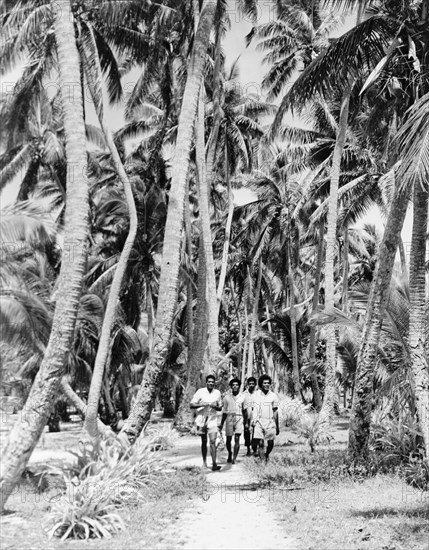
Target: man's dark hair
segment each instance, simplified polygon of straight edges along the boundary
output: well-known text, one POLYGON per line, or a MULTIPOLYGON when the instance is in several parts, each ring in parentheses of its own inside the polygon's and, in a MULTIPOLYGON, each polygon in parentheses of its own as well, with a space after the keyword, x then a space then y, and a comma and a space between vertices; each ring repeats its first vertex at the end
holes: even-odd
POLYGON ((256 384, 257 382, 256 378, 252 376, 247 379, 247 384, 252 381, 253 382, 256 384))
POLYGON ((215 376, 212 374, 210 374, 206 376, 206 383, 209 379, 213 379, 214 382, 215 380, 215 376))
POLYGON ((266 374, 264 374, 259 377, 258 384, 259 388, 263 389, 262 388, 262 385, 265 380, 268 380, 271 385, 272 380, 270 376, 266 374))
POLYGON ((241 381, 237 378, 233 378, 229 383, 229 385, 232 389, 232 385, 235 383, 238 383, 240 387, 241 385, 241 381))

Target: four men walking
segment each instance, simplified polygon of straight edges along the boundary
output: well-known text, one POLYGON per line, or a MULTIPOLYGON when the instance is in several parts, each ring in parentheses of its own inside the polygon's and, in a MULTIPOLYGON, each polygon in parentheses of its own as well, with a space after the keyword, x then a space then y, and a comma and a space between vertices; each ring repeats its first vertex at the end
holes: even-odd
POLYGON ((231 388, 222 401, 220 392, 215 387, 215 376, 209 375, 206 379, 206 388, 200 388, 191 400, 190 407, 197 410, 197 415, 195 421, 197 432, 201 437, 201 450, 204 467, 207 467, 207 436, 210 441, 210 452, 212 460, 212 471, 220 470, 216 458, 216 441, 218 430, 222 431, 225 424, 226 446, 228 453, 227 463, 235 464, 240 446, 240 438, 243 431, 248 457, 253 449, 254 456, 258 456, 267 462, 274 445, 275 436, 279 434, 279 422, 278 413, 279 401, 277 395, 270 390, 271 382, 270 376, 263 374, 258 381, 259 390, 256 390, 256 378, 250 377, 247 382, 247 389, 240 394, 240 380, 236 378, 232 379, 229 384, 231 388), (223 409, 221 422, 218 428, 217 412, 223 409), (232 439, 234 435, 234 447, 232 450, 232 439))

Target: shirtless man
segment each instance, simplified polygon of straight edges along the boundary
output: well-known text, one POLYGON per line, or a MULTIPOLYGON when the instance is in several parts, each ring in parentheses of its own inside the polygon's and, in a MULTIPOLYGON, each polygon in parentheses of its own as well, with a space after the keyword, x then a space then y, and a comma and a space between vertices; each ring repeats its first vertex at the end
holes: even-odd
POLYGON ((207 436, 209 437, 210 445, 210 451, 212 462, 212 470, 217 471, 222 468, 217 465, 216 456, 216 439, 218 430, 217 419, 217 412, 222 409, 222 399, 219 390, 215 389, 215 377, 209 374, 206 378, 206 388, 201 388, 197 390, 190 403, 190 408, 198 410, 195 422, 197 427, 197 432, 201 437, 201 450, 203 461, 203 466, 207 468, 207 436))
POLYGON ((274 445, 275 436, 279 434, 279 424, 278 411, 279 401, 277 395, 270 390, 271 380, 270 376, 264 374, 259 378, 258 383, 260 390, 256 395, 256 404, 253 412, 252 425, 254 428, 253 439, 254 449, 258 449, 260 459, 264 457, 267 462, 274 445), (264 456, 264 443, 266 439, 267 446, 264 456))
POLYGON ((245 445, 247 449, 247 456, 251 456, 252 434, 252 430, 251 425, 253 409, 255 404, 255 393, 257 382, 256 378, 250 376, 247 380, 247 389, 243 392, 244 400, 243 404, 244 420, 244 435, 245 445))
POLYGON ((239 392, 241 383, 239 379, 233 378, 229 384, 232 392, 226 394, 223 401, 223 413, 220 428, 221 432, 226 421, 226 427, 225 431, 226 435, 226 446, 228 453, 227 463, 235 464, 240 446, 240 437, 243 431, 243 404, 244 398, 243 394, 239 392), (234 434, 234 451, 232 455, 232 437, 234 434))

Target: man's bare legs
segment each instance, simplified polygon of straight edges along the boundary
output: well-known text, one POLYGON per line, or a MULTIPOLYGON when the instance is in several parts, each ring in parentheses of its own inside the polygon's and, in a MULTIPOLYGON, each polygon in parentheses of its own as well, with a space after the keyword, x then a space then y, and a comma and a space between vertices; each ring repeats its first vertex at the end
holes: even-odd
POLYGON ((214 471, 219 470, 222 468, 221 467, 217 465, 216 459, 216 455, 217 451, 216 444, 217 433, 211 433, 209 434, 210 444, 210 452, 212 460, 212 470, 214 471))
POLYGON ((207 436, 206 434, 202 434, 201 437, 201 450, 203 461, 203 466, 206 467, 207 467, 207 460, 206 462, 207 454, 207 436))
MULTIPOLYGON (((217 450, 216 445, 216 441, 217 433, 211 433, 208 435, 210 443, 210 453, 212 461, 212 470, 218 470, 221 468, 217 465, 216 458, 217 450)), ((203 466, 207 468, 207 435, 202 433, 201 438, 201 452, 203 460, 203 466)))
POLYGON ((242 434, 235 434, 234 449, 234 453, 232 463, 235 464, 238 454, 240 447, 240 435, 242 434))
POLYGON ((227 463, 231 463, 232 461, 232 444, 231 446, 232 440, 232 436, 226 436, 226 448, 228 452, 228 456, 227 463))
MULTIPOLYGON (((259 448, 261 440, 253 438, 252 441, 252 446, 253 454, 255 457, 259 456, 259 448)), ((262 447, 263 445, 263 439, 262 441, 262 447)))
POLYGON ((235 464, 238 454, 240 447, 240 438, 241 434, 234 434, 234 451, 232 451, 232 435, 226 437, 226 448, 228 452, 228 457, 227 462, 230 463, 235 464))
POLYGON ((265 455, 265 460, 268 461, 269 457, 270 454, 273 449, 274 445, 274 440, 268 440, 267 443, 267 447, 265 455))

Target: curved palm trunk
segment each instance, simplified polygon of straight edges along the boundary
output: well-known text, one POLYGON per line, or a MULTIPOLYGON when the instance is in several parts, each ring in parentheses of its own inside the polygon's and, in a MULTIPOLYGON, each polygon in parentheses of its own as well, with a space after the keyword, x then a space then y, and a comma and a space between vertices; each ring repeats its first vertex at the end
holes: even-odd
MULTIPOLYGON (((83 428, 93 440, 100 436, 97 422, 99 402, 103 384, 105 367, 110 347, 111 332, 115 319, 122 284, 137 232, 137 213, 131 184, 113 139, 112 134, 103 114, 102 105, 98 103, 92 81, 88 78, 94 103, 98 108, 98 116, 101 127, 124 190, 129 214, 129 230, 112 281, 103 321, 88 397, 87 409, 83 428)), ((106 388, 106 400, 110 400, 109 390, 106 388)))
MULTIPOLYGON (((336 140, 333 156, 330 178, 330 190, 328 212, 326 246, 325 273, 325 309, 328 311, 334 309, 334 290, 335 286, 334 275, 334 267, 338 211, 337 212, 338 200, 338 189, 341 165, 341 161, 345 142, 351 91, 351 85, 343 93, 338 130, 336 140)), ((326 364, 325 391, 321 414, 321 420, 330 420, 333 413, 336 393, 335 384, 336 346, 336 342, 335 325, 329 323, 326 330, 326 364)))
POLYGON ((133 408, 121 431, 132 442, 138 437, 145 423, 149 420, 152 408, 152 400, 155 395, 158 381, 168 353, 179 281, 180 253, 185 193, 191 147, 199 94, 208 44, 214 17, 215 4, 206 0, 203 5, 192 52, 188 67, 188 72, 179 119, 174 163, 175 169, 172 179, 164 241, 156 325, 153 349, 133 408))
POLYGON ((199 211, 201 232, 201 236, 204 244, 204 252, 206 272, 206 279, 207 289, 206 300, 208 327, 207 360, 205 363, 205 375, 216 372, 216 369, 219 358, 219 343, 218 310, 216 291, 216 284, 211 229, 210 223, 209 190, 210 181, 207 176, 205 157, 204 134, 205 125, 204 118, 203 85, 200 91, 196 129, 196 162, 197 160, 199 211))
POLYGON ((428 358, 425 351, 425 330, 426 290, 425 271, 426 249, 426 239, 428 220, 428 193, 421 187, 420 183, 416 181, 414 193, 414 210, 410 265, 410 310, 409 343, 411 355, 411 373, 413 382, 418 421, 424 440, 427 460, 429 460, 429 377, 428 358))
POLYGON ((249 342, 247 364, 247 373, 246 377, 248 378, 252 375, 253 371, 254 355, 254 345, 256 334, 256 330, 258 323, 258 313, 262 279, 262 270, 263 266, 262 259, 262 255, 260 255, 258 265, 258 270, 257 283, 255 291, 254 301, 251 322, 250 337, 249 342))
POLYGON ((80 82, 79 56, 75 41, 73 18, 69 0, 56 0, 51 3, 54 19, 54 27, 59 65, 59 81, 62 97, 64 130, 66 139, 67 173, 68 180, 65 225, 65 238, 59 282, 58 295, 50 337, 42 363, 34 381, 27 401, 21 413, 21 417, 10 432, 8 440, 2 452, 0 484, 2 509, 20 477, 43 430, 57 397, 59 384, 72 341, 86 265, 87 249, 89 204, 88 197, 88 182, 84 171, 86 166, 85 129, 83 114, 83 102, 79 87, 73 89, 73 95, 70 94, 70 82, 80 82))
MULTIPOLYGON (((75 392, 72 388, 66 377, 63 377, 60 382, 60 386, 63 393, 71 405, 73 405, 78 412, 85 418, 87 410, 87 405, 75 392)), ((115 435, 111 428, 103 423, 100 419, 97 418, 98 430, 103 437, 114 437, 115 435)))
POLYGON ((378 260, 372 283, 358 357, 354 386, 349 437, 349 450, 355 458, 365 457, 368 451, 368 447, 371 419, 373 389, 374 367, 376 361, 383 314, 388 297, 389 287, 397 249, 411 191, 400 193, 396 188, 389 213, 383 237, 378 254, 378 260))

